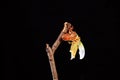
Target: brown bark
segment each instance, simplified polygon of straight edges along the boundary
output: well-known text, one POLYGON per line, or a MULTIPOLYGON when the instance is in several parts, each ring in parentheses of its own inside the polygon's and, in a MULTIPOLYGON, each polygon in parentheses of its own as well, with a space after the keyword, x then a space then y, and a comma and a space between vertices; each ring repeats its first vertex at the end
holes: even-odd
POLYGON ((67 22, 65 22, 64 25, 63 29, 56 40, 52 47, 53 55, 56 49, 57 49, 60 44, 62 40, 61 38, 63 34, 67 33, 68 30, 71 26, 71 24, 67 22))
POLYGON ((50 65, 52 74, 53 80, 58 80, 58 74, 57 74, 55 62, 54 57, 52 50, 49 45, 50 44, 46 44, 46 49, 49 60, 50 65))
POLYGON ((67 32, 71 26, 71 24, 67 22, 65 22, 64 25, 63 29, 56 40, 52 46, 52 48, 48 45, 50 44, 46 44, 46 51, 48 56, 51 69, 53 80, 58 80, 58 76, 57 72, 54 58, 54 54, 56 50, 62 41, 61 37, 62 37, 63 34, 67 33, 67 32))

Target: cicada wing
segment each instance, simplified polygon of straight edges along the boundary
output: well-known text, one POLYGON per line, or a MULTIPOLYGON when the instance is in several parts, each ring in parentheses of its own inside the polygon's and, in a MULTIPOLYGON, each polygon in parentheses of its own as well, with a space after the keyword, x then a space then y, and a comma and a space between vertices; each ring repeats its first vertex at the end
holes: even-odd
POLYGON ((80 59, 83 59, 85 56, 85 49, 82 42, 81 42, 79 46, 79 51, 80 59))

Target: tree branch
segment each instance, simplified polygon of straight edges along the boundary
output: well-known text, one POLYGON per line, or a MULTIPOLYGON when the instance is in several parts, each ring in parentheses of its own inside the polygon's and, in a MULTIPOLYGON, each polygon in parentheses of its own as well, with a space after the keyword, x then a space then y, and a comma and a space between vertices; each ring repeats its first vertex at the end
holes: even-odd
POLYGON ((48 56, 51 69, 53 80, 58 80, 58 76, 57 72, 54 58, 54 54, 56 50, 62 41, 61 37, 62 37, 63 34, 67 33, 69 29, 71 26, 71 24, 67 22, 64 23, 64 28, 63 29, 56 40, 52 46, 52 48, 48 45, 50 44, 46 44, 46 51, 48 56))
POLYGON ((52 47, 53 55, 55 51, 58 47, 62 41, 61 37, 62 37, 63 34, 67 33, 68 30, 71 26, 71 24, 67 22, 64 23, 64 28, 63 29, 59 35, 57 39, 53 45, 52 47))
POLYGON ((53 78, 53 80, 58 80, 58 75, 56 69, 54 57, 52 50, 49 45, 50 44, 46 44, 46 49, 49 60, 50 65, 53 78))

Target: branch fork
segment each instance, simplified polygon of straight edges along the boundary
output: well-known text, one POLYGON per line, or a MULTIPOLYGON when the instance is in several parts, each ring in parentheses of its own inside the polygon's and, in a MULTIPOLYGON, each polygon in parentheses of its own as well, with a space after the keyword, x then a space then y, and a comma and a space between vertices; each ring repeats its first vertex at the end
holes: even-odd
POLYGON ((53 80, 58 80, 58 76, 57 72, 54 58, 54 54, 56 50, 62 41, 62 35, 68 32, 68 31, 72 26, 70 23, 66 22, 65 21, 63 29, 56 40, 52 46, 51 48, 48 43, 47 45, 46 43, 46 51, 48 56, 51 69, 53 80))

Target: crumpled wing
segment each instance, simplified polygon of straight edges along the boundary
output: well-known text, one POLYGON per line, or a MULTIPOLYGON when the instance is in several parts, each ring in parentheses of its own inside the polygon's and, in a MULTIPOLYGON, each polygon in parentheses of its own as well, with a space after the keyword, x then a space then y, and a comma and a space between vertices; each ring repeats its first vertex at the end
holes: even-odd
POLYGON ((79 49, 80 60, 81 58, 82 60, 85 56, 85 49, 82 42, 80 42, 79 49))
POLYGON ((79 48, 80 43, 79 45, 80 41, 79 40, 75 42, 74 40, 71 44, 70 53, 71 51, 71 60, 75 58, 77 51, 79 48))

